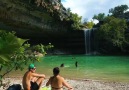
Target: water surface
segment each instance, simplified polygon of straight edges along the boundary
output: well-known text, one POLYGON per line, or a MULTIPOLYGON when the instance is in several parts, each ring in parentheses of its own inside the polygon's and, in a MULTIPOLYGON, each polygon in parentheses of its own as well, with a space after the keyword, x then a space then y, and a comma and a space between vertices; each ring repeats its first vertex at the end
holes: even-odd
POLYGON ((43 57, 40 63, 36 63, 38 73, 39 72, 40 72, 44 73, 49 76, 52 75, 52 69, 57 66, 60 67, 61 63, 62 64, 63 62, 65 67, 61 68, 61 75, 67 78, 74 79, 93 79, 100 80, 117 81, 129 81, 129 57, 127 56, 95 56, 77 55, 57 55, 53 56, 47 56, 43 57), (75 64, 76 60, 78 63, 78 67, 76 68, 75 64))
MULTIPOLYGON (((59 68, 61 64, 64 63, 64 67, 59 69, 61 69, 61 70, 60 74, 64 77, 66 78, 73 79, 90 79, 99 80, 112 81, 116 81, 129 82, 129 56, 95 56, 77 55, 48 55, 44 57, 42 57, 40 62, 36 62, 35 64, 37 68, 37 72, 39 73, 43 73, 48 77, 52 75, 52 69, 58 66, 59 68), (78 67, 75 66, 75 62, 77 61, 78 63, 78 67)), ((14 71, 9 75, 16 76, 23 76, 23 75, 27 69, 27 67, 25 67, 24 71, 14 71)))

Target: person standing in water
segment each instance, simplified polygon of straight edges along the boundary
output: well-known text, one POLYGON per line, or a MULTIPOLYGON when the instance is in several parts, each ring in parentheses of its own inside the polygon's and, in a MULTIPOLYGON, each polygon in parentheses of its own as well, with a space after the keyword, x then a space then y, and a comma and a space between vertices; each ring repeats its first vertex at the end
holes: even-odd
POLYGON ((77 68, 78 66, 78 62, 76 60, 75 65, 77 68))

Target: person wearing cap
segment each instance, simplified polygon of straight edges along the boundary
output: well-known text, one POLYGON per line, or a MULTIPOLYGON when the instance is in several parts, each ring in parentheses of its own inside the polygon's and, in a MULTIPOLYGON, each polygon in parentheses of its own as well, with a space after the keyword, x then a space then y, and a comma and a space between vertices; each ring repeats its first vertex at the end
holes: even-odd
POLYGON ((28 68, 28 71, 24 74, 23 78, 22 83, 24 90, 40 90, 40 88, 44 79, 45 79, 45 75, 44 74, 40 74, 36 73, 36 66, 35 68, 34 64, 30 64, 28 68))
POLYGON ((73 88, 65 81, 63 77, 59 75, 60 70, 58 69, 60 68, 56 67, 53 69, 53 74, 55 74, 51 77, 50 78, 46 84, 46 86, 52 85, 51 86, 51 90, 63 90, 63 86, 67 87, 68 89, 69 90, 73 90, 73 88))

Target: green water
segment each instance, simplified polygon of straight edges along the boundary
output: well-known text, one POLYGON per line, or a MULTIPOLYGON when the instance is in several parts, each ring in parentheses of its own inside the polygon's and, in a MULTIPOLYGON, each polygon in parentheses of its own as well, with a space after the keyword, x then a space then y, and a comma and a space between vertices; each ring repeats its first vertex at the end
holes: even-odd
POLYGON ((61 68, 61 75, 65 77, 65 78, 76 79, 90 79, 112 81, 125 81, 129 82, 129 57, 127 56, 95 56, 77 55, 58 55, 54 56, 47 56, 43 57, 40 63, 35 63, 37 68, 37 70, 38 72, 46 74, 46 76, 51 76, 52 74, 52 69, 57 66, 59 67, 63 62, 65 67, 61 68), (78 62, 78 66, 76 69, 75 64, 76 60, 78 62))
MULTIPOLYGON (((36 62, 35 64, 37 68, 37 70, 35 70, 39 73, 42 73, 46 75, 48 77, 52 75, 52 69, 55 67, 61 67, 60 66, 63 62, 65 67, 61 68, 61 72, 60 73, 63 77, 71 79, 88 79, 99 80, 112 81, 129 82, 129 56, 95 56, 77 55, 56 55, 54 56, 46 56, 42 58, 40 62, 36 62), (76 60, 78 62, 78 66, 76 69, 75 64, 76 60)), ((14 71, 10 74, 9 75, 17 77, 18 76, 23 76, 23 75, 27 69, 27 67, 25 67, 24 71, 14 71)))

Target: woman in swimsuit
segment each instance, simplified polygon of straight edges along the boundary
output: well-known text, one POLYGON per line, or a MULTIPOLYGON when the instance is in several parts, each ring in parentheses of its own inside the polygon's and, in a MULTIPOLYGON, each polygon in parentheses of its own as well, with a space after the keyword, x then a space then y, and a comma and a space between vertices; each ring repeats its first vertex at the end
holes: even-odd
POLYGON ((51 86, 52 90, 63 90, 63 86, 67 87, 68 89, 69 90, 73 90, 73 89, 64 79, 64 78, 59 75, 60 70, 58 69, 60 68, 56 67, 53 69, 53 74, 55 74, 51 77, 50 78, 46 84, 46 86, 52 85, 51 86))

